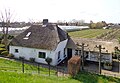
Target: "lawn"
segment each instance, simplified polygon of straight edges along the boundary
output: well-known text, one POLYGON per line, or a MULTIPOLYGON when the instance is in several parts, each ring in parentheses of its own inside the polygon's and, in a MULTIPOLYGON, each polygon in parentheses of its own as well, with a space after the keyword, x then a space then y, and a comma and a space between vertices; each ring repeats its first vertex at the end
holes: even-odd
MULTIPOLYGON (((22 73, 22 63, 18 61, 12 61, 1 58, 0 59, 0 70, 6 71, 15 72, 22 73)), ((25 73, 38 73, 38 66, 30 65, 31 64, 26 64, 25 63, 24 68, 25 73)), ((49 71, 48 68, 46 68, 40 67, 40 72, 41 74, 45 74, 46 75, 47 74, 48 76, 49 72, 49 71)), ((51 70, 50 73, 53 75, 55 75, 55 71, 53 70, 51 70)))
POLYGON ((88 30, 84 30, 71 32, 67 33, 72 37, 83 38, 95 38, 100 35, 107 32, 111 31, 111 29, 86 29, 88 30))
MULTIPOLYGON (((74 77, 58 77, 54 75, 50 76, 44 74, 44 75, 39 74, 35 73, 34 74, 32 73, 25 73, 19 72, 13 71, 15 72, 7 71, 3 71, 1 68, 0 71, 0 83, 42 83, 40 82, 45 83, 120 83, 120 79, 111 77, 108 77, 100 75, 93 74, 85 72, 81 72, 79 73, 74 77)), ((0 58, 0 68, 4 66, 9 67, 7 66, 12 67, 19 67, 20 69, 17 70, 20 71, 21 71, 21 63, 20 62, 12 61, 7 60, 3 59, 0 58)), ((29 68, 29 65, 27 64, 25 64, 26 68, 29 68)), ((40 68, 43 70, 47 70, 43 68, 44 69, 40 68)), ((44 72, 48 73, 49 72, 43 71, 44 72)), ((36 68, 35 66, 34 70, 35 72, 35 68, 36 68)), ((33 65, 32 67, 34 67, 33 65)))

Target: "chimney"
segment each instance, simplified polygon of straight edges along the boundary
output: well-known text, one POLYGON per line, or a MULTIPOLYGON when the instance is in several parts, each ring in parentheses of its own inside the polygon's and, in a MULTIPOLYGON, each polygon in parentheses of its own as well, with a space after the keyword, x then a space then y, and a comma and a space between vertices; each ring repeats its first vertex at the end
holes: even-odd
POLYGON ((48 23, 48 19, 43 19, 43 25, 47 25, 48 23))

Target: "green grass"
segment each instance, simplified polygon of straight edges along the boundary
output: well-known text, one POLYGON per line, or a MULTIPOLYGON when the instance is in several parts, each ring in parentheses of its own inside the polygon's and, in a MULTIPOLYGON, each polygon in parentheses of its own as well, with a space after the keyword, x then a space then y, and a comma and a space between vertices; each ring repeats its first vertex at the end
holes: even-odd
POLYGON ((8 72, 0 72, 0 83, 79 83, 79 81, 74 79, 72 79, 68 77, 61 77, 49 76, 51 77, 47 76, 42 76, 35 74, 26 74, 18 73, 12 72, 14 73, 8 72))
POLYGON ((72 37, 83 38, 95 38, 100 35, 107 32, 112 31, 109 29, 86 29, 88 30, 84 30, 72 32, 67 33, 72 37))
MULTIPOLYGON (((18 69, 19 72, 4 71, 0 69, 0 83, 120 83, 120 79, 111 77, 108 77, 100 75, 93 74, 85 72, 81 72, 79 73, 74 77, 58 77, 54 75, 53 75, 49 77, 48 74, 41 75, 41 74, 24 73, 24 75, 21 71, 20 73, 21 70, 21 63, 20 62, 12 61, 7 60, 3 59, 0 58, 0 68, 4 66, 9 67, 19 67, 20 69, 18 69)), ((47 73, 49 73, 46 70, 46 68, 41 68, 42 72, 47 73)), ((35 66, 31 66, 30 68, 33 67, 35 67, 31 70, 37 71, 35 66)), ((29 68, 29 64, 28 66, 28 64, 25 64, 25 68, 29 68)))
POLYGON ((73 77, 62 77, 52 76, 48 77, 50 76, 46 76, 35 74, 27 74, 12 72, 0 72, 0 83, 42 83, 40 82, 45 83, 120 83, 120 79, 111 77, 101 76, 97 75, 84 72, 79 73, 79 74, 72 78, 73 77))
POLYGON ((120 79, 111 77, 104 76, 102 75, 98 75, 90 73, 85 72, 81 72, 75 76, 74 79, 78 80, 83 83, 120 83, 120 79))
MULTIPOLYGON (((0 70, 8 71, 12 71, 15 72, 13 71, 18 72, 22 72, 22 63, 17 61, 13 61, 7 60, 0 58, 0 70)), ((37 66, 26 64, 24 65, 25 69, 25 73, 37 73, 38 71, 38 70, 37 66)), ((42 68, 44 67, 41 68, 40 66, 40 73, 43 74, 48 74, 49 73, 48 70, 49 72, 48 68, 42 68)), ((55 75, 55 71, 53 70, 51 70, 50 73, 54 75, 55 75)))

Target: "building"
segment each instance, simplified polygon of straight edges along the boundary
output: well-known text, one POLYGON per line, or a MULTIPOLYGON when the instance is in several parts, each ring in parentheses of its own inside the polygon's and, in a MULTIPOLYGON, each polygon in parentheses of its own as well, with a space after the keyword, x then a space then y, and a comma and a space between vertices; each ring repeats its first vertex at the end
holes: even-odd
POLYGON ((35 61, 41 63, 47 64, 45 60, 45 58, 50 57, 48 58, 52 58, 51 66, 52 65, 56 65, 58 64, 66 58, 69 59, 75 54, 76 45, 75 44, 66 32, 61 29, 56 25, 51 23, 50 22, 49 24, 47 19, 44 19, 43 22, 43 24, 39 25, 33 25, 26 30, 22 33, 15 37, 11 42, 9 47, 10 51, 9 52, 15 56, 15 58, 23 57, 27 60, 30 60, 30 58, 35 58, 35 61))
MULTIPOLYGON (((119 42, 111 41, 106 41, 94 39, 86 39, 78 38, 80 39, 74 38, 71 39, 76 43, 80 44, 84 43, 86 45, 84 46, 89 45, 86 47, 84 47, 84 56, 85 60, 97 62, 99 61, 99 48, 98 48, 95 46, 101 45, 102 47, 103 48, 105 49, 101 49, 101 61, 104 62, 112 62, 112 54, 114 51, 114 49, 116 46, 120 48, 119 44, 117 43, 119 42)), ((77 46, 80 48, 77 49, 75 54, 77 55, 81 55, 81 47, 77 46)))

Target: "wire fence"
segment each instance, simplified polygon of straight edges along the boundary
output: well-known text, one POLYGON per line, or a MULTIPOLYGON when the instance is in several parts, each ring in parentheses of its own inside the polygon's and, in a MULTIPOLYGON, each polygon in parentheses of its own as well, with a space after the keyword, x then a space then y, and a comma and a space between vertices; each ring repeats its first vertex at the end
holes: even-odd
POLYGON ((0 65, 0 71, 13 72, 24 73, 37 74, 47 76, 65 76, 67 73, 67 69, 63 67, 57 66, 53 66, 39 63, 27 61, 25 60, 16 60, 20 62, 20 63, 19 67, 14 67, 10 65, 8 66, 9 65, 5 66, 0 65))

